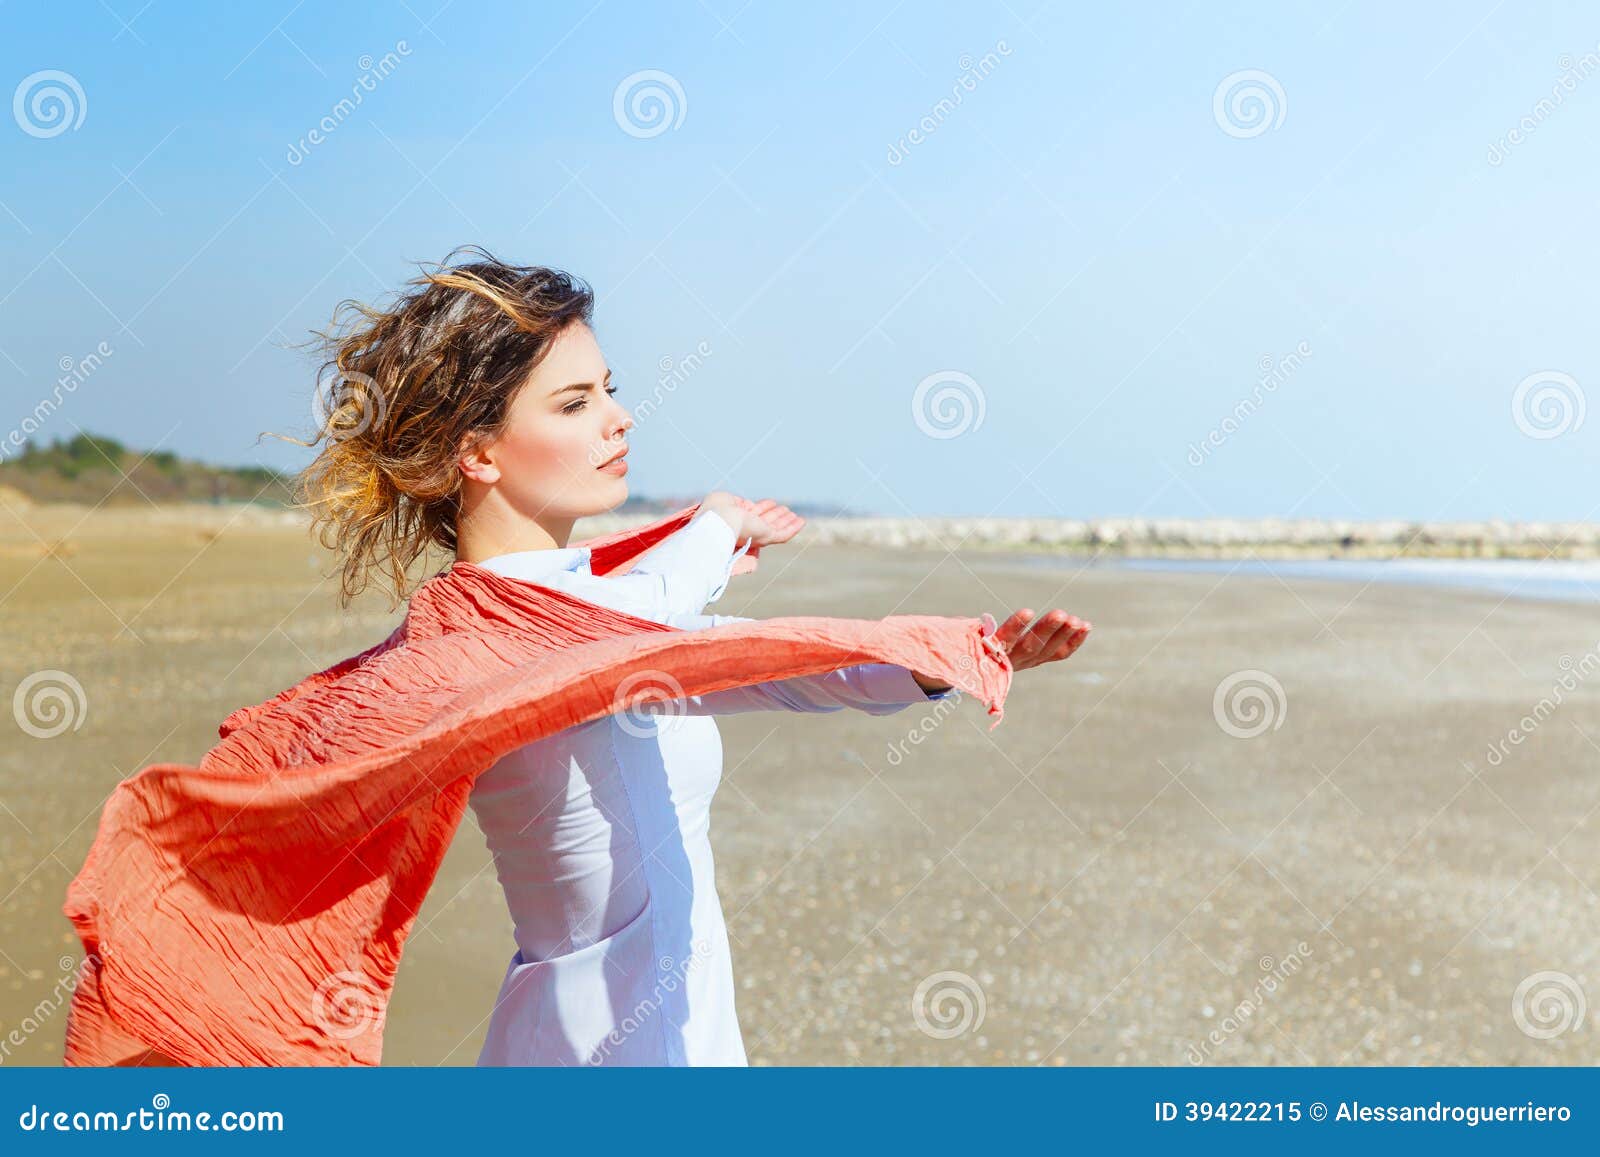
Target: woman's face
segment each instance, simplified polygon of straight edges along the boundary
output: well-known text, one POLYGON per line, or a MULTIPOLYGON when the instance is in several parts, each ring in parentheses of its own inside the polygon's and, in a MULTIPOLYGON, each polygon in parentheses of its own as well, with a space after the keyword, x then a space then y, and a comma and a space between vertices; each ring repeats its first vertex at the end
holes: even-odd
POLYGON ((530 519, 577 519, 613 509, 627 499, 626 460, 617 458, 627 450, 625 432, 634 425, 631 414, 613 399, 609 369, 589 326, 577 322, 564 329, 509 407, 507 425, 499 438, 461 461, 465 476, 495 488, 498 496, 515 514, 530 519))

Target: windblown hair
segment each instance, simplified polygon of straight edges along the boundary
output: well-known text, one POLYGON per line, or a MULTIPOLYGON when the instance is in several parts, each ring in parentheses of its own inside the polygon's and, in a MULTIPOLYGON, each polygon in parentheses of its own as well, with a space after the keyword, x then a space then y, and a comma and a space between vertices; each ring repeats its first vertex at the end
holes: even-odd
POLYGON ((304 446, 325 443, 315 459, 295 477, 295 506, 313 510, 312 531, 323 545, 343 555, 340 606, 348 606, 377 571, 395 606, 409 594, 408 569, 432 546, 455 552, 462 481, 457 461, 468 439, 492 441, 503 432, 511 401, 568 325, 592 323, 593 293, 584 282, 556 269, 506 264, 477 245, 451 251, 445 261, 416 279, 383 311, 349 299, 337 304, 329 330, 313 332, 322 357, 316 393, 318 430, 304 446), (483 260, 449 266, 463 249, 483 260))

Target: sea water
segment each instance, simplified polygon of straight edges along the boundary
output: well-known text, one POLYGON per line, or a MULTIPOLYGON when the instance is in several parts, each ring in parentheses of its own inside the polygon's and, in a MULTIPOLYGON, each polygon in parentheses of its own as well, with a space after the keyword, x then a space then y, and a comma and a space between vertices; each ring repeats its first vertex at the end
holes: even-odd
POLYGON ((1112 565, 1139 570, 1200 573, 1226 573, 1362 583, 1392 582, 1475 589, 1518 598, 1587 602, 1600 600, 1600 560, 1537 560, 1431 559, 1363 560, 1248 559, 1129 559, 1115 559, 1112 565))

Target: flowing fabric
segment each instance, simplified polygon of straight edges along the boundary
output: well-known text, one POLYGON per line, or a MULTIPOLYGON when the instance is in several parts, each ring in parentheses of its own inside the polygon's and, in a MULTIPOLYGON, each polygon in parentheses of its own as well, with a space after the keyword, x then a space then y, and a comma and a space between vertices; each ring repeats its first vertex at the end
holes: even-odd
MULTIPOLYGON (((128 1064, 150 1049, 186 1065, 377 1065, 385 1016, 404 943, 464 812, 473 781, 508 751, 647 699, 678 698, 870 662, 895 663, 943 680, 982 700, 998 726, 1013 670, 990 620, 900 614, 877 620, 818 617, 772 618, 687 632, 459 561, 416 588, 402 623, 387 639, 223 720, 219 741, 195 767, 155 763, 120 783, 107 802, 85 865, 68 887, 65 909, 87 953, 69 1013, 65 1059, 68 1065, 128 1064)), ((698 504, 644 527, 584 542, 595 574, 623 573, 636 556, 691 520, 698 504)))

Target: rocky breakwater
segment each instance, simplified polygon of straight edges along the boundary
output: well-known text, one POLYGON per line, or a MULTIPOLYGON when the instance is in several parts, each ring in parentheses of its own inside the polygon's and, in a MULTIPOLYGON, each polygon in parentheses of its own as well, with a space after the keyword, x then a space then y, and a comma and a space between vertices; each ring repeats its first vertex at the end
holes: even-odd
MULTIPOLYGON (((1225 558, 1251 556, 1289 558, 1600 558, 1600 523, 1481 521, 1477 522, 1361 521, 1302 519, 1179 519, 1119 517, 1081 519, 948 517, 814 517, 804 533, 817 544, 832 543, 906 549, 1025 551, 1095 554, 1128 557, 1225 558)), ((649 520, 640 518, 600 517, 581 523, 577 535, 599 535, 649 520)))

